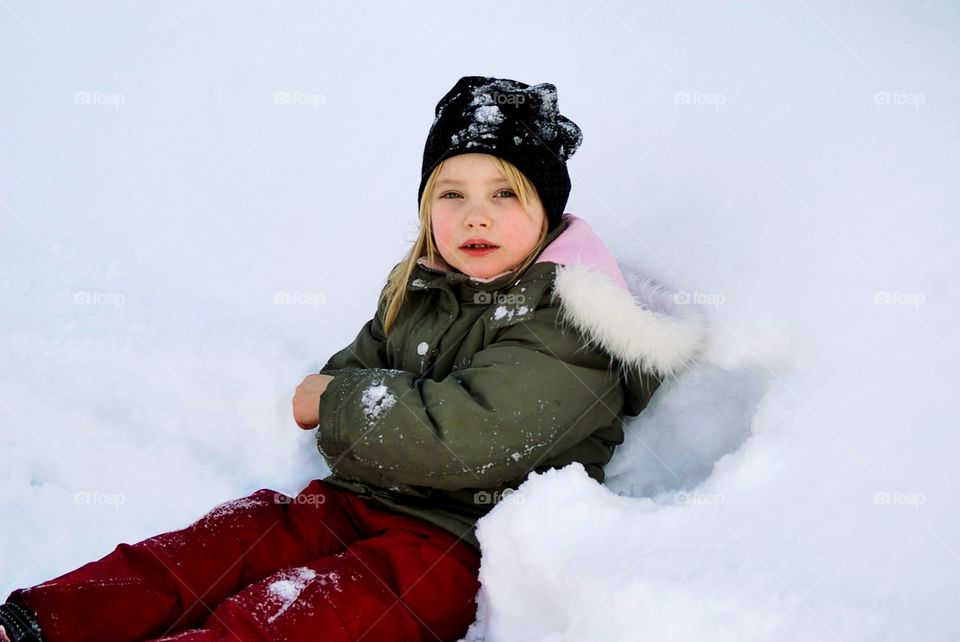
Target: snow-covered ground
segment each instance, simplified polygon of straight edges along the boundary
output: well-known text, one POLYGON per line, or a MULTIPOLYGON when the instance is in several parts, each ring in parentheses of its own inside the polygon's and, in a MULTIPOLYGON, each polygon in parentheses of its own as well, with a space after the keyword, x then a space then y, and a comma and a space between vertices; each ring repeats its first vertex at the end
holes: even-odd
POLYGON ((630 430, 601 487, 574 466, 533 478, 480 523, 484 549, 479 617, 467 640, 956 641, 960 635, 960 519, 956 376, 960 338, 957 296, 960 166, 960 14, 952 2, 631 3, 602 0, 573 3, 276 3, 265 5, 208 0, 149 3, 0 2, 0 454, 0 593, 39 582, 103 555, 119 543, 182 527, 217 504, 267 486, 292 494, 327 471, 309 433, 295 427, 289 406, 294 386, 350 340, 370 315, 383 278, 414 237, 421 152, 435 102, 461 75, 493 75, 558 85, 561 111, 582 126, 585 142, 570 163, 574 186, 568 210, 588 220, 614 250, 709 315, 713 343, 703 363, 663 388, 630 430))

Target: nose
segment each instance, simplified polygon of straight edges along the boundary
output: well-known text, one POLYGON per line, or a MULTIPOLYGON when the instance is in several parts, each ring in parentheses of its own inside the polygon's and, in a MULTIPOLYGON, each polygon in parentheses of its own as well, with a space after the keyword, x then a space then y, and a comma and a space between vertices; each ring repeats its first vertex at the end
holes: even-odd
POLYGON ((468 211, 464 220, 465 226, 469 228, 485 227, 489 227, 491 223, 491 219, 483 204, 479 203, 475 203, 468 211))

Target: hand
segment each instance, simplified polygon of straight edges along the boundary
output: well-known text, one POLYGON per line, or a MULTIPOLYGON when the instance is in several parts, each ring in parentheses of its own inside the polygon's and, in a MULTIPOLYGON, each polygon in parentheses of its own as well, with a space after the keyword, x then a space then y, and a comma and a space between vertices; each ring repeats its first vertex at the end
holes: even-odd
POLYGON ((306 430, 315 428, 319 423, 319 407, 320 397, 334 377, 329 375, 310 374, 297 387, 292 402, 294 419, 300 428, 306 430))

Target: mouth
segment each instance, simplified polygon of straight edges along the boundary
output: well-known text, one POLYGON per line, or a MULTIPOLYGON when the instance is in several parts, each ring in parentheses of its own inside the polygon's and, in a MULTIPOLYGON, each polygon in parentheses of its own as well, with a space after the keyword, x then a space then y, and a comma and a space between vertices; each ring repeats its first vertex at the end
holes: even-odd
POLYGON ((461 251, 468 255, 477 257, 484 256, 493 252, 500 248, 497 246, 484 239, 478 238, 476 239, 470 239, 460 247, 461 251))
POLYGON ((472 248, 466 247, 460 249, 468 255, 478 257, 484 256, 489 254, 493 252, 499 248, 494 247, 482 248, 472 248))

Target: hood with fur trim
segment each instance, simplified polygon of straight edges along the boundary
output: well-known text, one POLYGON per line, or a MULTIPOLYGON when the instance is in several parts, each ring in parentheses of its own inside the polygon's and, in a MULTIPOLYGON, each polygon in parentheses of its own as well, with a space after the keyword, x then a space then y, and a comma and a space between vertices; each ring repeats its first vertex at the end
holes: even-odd
POLYGON ((568 213, 563 215, 568 224, 566 229, 543 250, 536 262, 551 262, 558 265, 554 285, 554 296, 559 298, 562 320, 582 333, 589 342, 599 346, 627 368, 664 377, 674 376, 690 364, 705 348, 707 335, 704 321, 696 310, 677 301, 675 294, 616 259, 586 221, 568 213))

